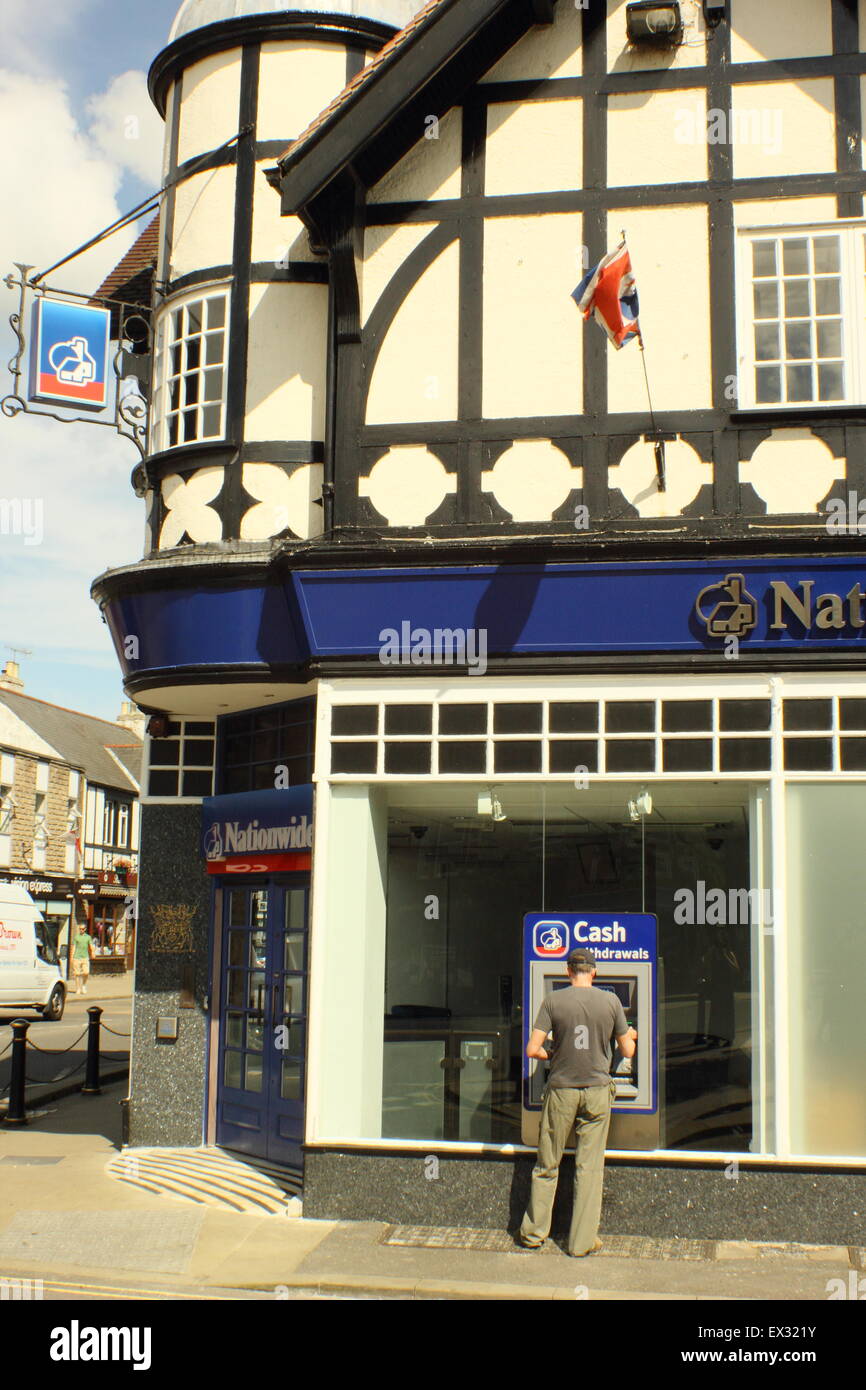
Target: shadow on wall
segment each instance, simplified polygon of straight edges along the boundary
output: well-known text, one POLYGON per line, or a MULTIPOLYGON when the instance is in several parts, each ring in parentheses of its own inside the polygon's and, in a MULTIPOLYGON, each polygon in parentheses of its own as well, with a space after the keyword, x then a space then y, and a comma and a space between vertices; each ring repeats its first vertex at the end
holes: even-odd
POLYGON ((487 632, 487 650, 490 655, 511 652, 521 638, 535 602, 540 582, 543 576, 543 567, 536 566, 529 570, 501 564, 492 576, 475 612, 475 629, 487 632))

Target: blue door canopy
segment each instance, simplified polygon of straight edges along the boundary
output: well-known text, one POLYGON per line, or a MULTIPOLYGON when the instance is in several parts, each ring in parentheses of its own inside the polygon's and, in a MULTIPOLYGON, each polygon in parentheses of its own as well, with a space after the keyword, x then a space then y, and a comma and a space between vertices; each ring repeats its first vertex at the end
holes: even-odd
POLYGON ((186 588, 142 588, 105 601, 104 610, 125 676, 139 686, 143 676, 204 672, 215 668, 240 674, 304 668, 312 659, 371 658, 396 672, 430 664, 423 656, 413 661, 412 652, 451 651, 483 647, 488 657, 567 655, 726 654, 735 640, 745 652, 786 653, 809 650, 866 650, 866 556, 786 557, 685 561, 295 571, 283 582, 192 583, 186 588))

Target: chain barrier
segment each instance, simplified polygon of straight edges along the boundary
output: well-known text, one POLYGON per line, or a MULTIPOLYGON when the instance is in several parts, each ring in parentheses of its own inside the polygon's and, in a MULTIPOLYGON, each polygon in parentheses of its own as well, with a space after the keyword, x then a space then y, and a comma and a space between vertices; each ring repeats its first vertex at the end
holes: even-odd
POLYGON ((128 1059, 128 1049, 121 1053, 102 1052, 100 1048, 100 1028, 120 1038, 129 1038, 132 1034, 117 1032, 101 1022, 102 1008, 95 1007, 87 1010, 90 1017, 88 1025, 70 1045, 61 1049, 49 1049, 39 1046, 27 1036, 29 1022, 17 1018, 12 1025, 13 1038, 0 1054, 1 1058, 12 1048, 10 1082, 0 1090, 0 1096, 9 1095, 7 1111, 5 1117, 5 1124, 27 1124, 25 1086, 45 1087, 64 1082, 84 1071, 83 1094, 96 1094, 100 1092, 99 1071, 100 1061, 115 1062, 128 1059), (85 1060, 69 1070, 51 1078, 37 1078, 26 1072, 25 1058, 28 1046, 38 1053, 51 1056, 65 1055, 77 1048, 87 1036, 85 1060))
POLYGON ((25 1079, 27 1083, 37 1086, 53 1085, 65 1080, 83 1070, 86 1066, 86 1062, 82 1062, 78 1066, 66 1073, 63 1073, 56 1077, 43 1079, 39 1078, 35 1078, 25 1074, 25 1079))
POLYGON ((86 1028, 73 1043, 69 1047, 61 1049, 45 1049, 36 1044, 28 1037, 27 1044, 32 1049, 45 1055, 62 1055, 70 1051, 78 1045, 82 1038, 86 1036, 88 1030, 86 1028))
POLYGON ((104 1031, 112 1034, 112 1035, 124 1038, 131 1038, 131 1032, 119 1032, 102 1023, 101 1026, 104 1031))

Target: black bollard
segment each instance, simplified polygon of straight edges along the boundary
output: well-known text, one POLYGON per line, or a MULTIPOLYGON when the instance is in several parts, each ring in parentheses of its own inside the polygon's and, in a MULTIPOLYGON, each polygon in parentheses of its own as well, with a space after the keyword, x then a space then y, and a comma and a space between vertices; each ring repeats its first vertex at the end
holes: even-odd
POLYGON ((101 1094, 99 1071, 100 1026, 102 1010, 99 1006, 90 1006, 87 1010, 89 1017, 85 1082, 81 1088, 81 1094, 101 1094))
POLYGON ((11 1062, 11 1080, 7 1113, 5 1119, 6 1124, 24 1125, 28 1123, 26 1116, 25 1099, 26 1050, 29 1021, 18 1019, 11 1023, 13 1036, 11 1062))

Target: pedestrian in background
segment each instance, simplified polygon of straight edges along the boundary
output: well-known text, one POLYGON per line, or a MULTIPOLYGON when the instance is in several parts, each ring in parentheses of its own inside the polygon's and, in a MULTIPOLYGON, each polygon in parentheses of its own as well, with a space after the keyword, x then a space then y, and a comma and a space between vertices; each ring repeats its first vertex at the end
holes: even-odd
POLYGON ((517 1240, 524 1248, 539 1248, 548 1237, 562 1154, 573 1129, 576 1133, 573 1211, 567 1249, 575 1257, 594 1254, 603 1246, 597 1235, 601 1212, 605 1148, 616 1086, 610 1074, 612 1057, 611 1040, 614 1035, 623 1057, 634 1057, 637 1031, 629 1027, 620 1001, 614 993, 593 987, 597 962, 590 951, 573 949, 566 962, 570 988, 557 990, 544 997, 526 1051, 527 1057, 551 1062, 542 1108, 536 1164, 533 1171, 530 1200, 517 1240), (545 1045, 550 1032, 554 1038, 549 1052, 545 1045))
POLYGON ((92 939, 84 925, 79 924, 73 943, 72 958, 72 966, 73 976, 76 986, 76 994, 87 994, 87 982, 90 971, 90 962, 93 956, 93 946, 92 939))

